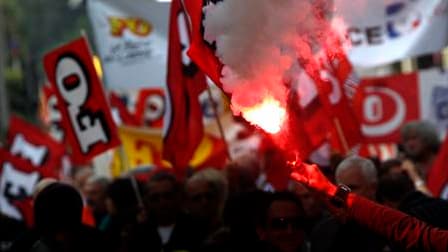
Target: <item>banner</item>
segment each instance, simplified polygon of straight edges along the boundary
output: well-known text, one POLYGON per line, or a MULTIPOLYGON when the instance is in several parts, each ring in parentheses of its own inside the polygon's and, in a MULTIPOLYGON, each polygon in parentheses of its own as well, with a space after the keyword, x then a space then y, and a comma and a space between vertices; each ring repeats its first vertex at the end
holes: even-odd
POLYGON ((441 136, 444 136, 448 125, 448 73, 442 71, 438 68, 434 68, 408 74, 401 74, 379 78, 374 78, 362 80, 353 100, 355 111, 361 122, 362 132, 366 139, 366 143, 385 143, 398 142, 400 138, 399 131, 402 126, 407 122, 414 120, 425 120, 430 122, 437 126, 441 136))
POLYGON ((0 212, 5 215, 18 220, 22 220, 23 218, 22 214, 16 204, 17 201, 27 200, 32 195, 35 186, 40 179, 44 177, 53 177, 44 171, 33 168, 25 161, 13 156, 8 152, 6 150, 0 149, 0 212))
POLYGON ((102 63, 105 81, 107 88, 112 89, 135 89, 143 87, 161 86, 165 86, 166 82, 166 73, 169 3, 143 0, 121 1, 123 0, 88 0, 87 5, 88 15, 92 25, 95 36, 95 41, 102 63))
POLYGON ((45 170, 49 173, 52 173, 57 176, 61 167, 62 157, 65 153, 65 149, 63 145, 57 142, 48 135, 40 130, 40 129, 15 116, 11 117, 7 136, 8 140, 7 145, 11 154, 27 162, 30 166, 40 170, 45 170))
POLYGON ((95 156, 120 144, 116 131, 116 127, 114 123, 110 112, 110 108, 105 97, 102 85, 96 73, 88 46, 87 42, 84 38, 80 38, 50 52, 44 58, 44 67, 48 79, 53 86, 58 99, 58 104, 62 118, 62 123, 66 136, 66 140, 71 146, 72 155, 74 163, 85 163, 95 156))
POLYGON ((360 67, 371 67, 390 63, 404 59, 421 55, 437 52, 444 48, 448 42, 448 4, 446 0, 392 0, 388 1, 368 0, 359 1, 347 0, 335 0, 334 5, 335 13, 334 17, 340 17, 344 20, 347 37, 350 39, 351 45, 349 52, 349 58, 354 65, 360 67))

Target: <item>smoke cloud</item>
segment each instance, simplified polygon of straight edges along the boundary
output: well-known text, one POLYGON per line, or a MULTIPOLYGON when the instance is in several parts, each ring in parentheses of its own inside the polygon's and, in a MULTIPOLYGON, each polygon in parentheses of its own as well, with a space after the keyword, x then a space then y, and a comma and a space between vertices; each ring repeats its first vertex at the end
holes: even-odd
MULTIPOLYGON (((205 24, 205 40, 216 43, 217 49, 216 54, 225 65, 222 74, 222 81, 225 91, 232 94, 232 109, 235 114, 240 114, 246 108, 259 104, 268 96, 274 98, 285 108, 290 85, 303 67, 309 67, 303 63, 312 58, 319 50, 320 45, 325 44, 330 35, 339 31, 334 29, 328 19, 333 7, 328 5, 329 1, 281 0, 226 0, 206 8, 205 24), (298 62, 298 58, 302 60, 302 67, 298 62)), ((335 22, 340 26, 344 22, 335 22)))

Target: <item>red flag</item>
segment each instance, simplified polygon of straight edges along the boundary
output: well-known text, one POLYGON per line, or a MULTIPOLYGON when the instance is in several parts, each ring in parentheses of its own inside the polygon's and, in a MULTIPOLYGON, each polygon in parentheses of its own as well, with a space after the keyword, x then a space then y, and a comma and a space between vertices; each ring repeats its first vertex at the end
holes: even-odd
POLYGON ((201 73, 193 62, 185 55, 190 39, 190 34, 186 15, 180 0, 174 0, 171 5, 170 32, 167 85, 169 93, 169 106, 171 109, 168 120, 165 125, 163 157, 171 162, 176 169, 182 169, 186 168, 197 147, 201 141, 203 135, 202 114, 201 107, 199 101, 199 95, 206 87, 206 83, 205 76, 201 73))
POLYGON ((16 204, 19 201, 27 200, 31 197, 37 182, 44 177, 54 177, 52 174, 48 173, 44 170, 40 170, 30 166, 28 162, 12 155, 8 152, 6 150, 0 149, 0 212, 12 218, 22 220, 23 216, 16 204))
POLYGON ((153 88, 151 89, 144 89, 139 91, 137 100, 136 105, 135 114, 137 119, 140 123, 142 125, 148 126, 152 128, 163 128, 163 117, 165 113, 166 109, 166 100, 164 90, 159 88, 153 88))
POLYGON ((54 140, 48 135, 37 127, 15 116, 14 115, 11 119, 7 136, 8 136, 7 144, 9 147, 9 151, 11 154, 20 158, 27 162, 31 166, 41 170, 45 170, 56 175, 59 174, 62 158, 65 152, 64 146, 54 140))
POLYGON ((431 169, 429 171, 427 177, 427 182, 428 188, 432 193, 436 197, 441 195, 443 191, 448 185, 448 137, 446 137, 435 159, 431 169))
POLYGON ((116 112, 118 117, 120 117, 116 119, 116 124, 121 124, 133 126, 139 126, 141 125, 133 114, 130 113, 123 101, 116 93, 112 92, 111 91, 109 95, 110 105, 113 111, 112 113, 116 112))
POLYGON ((222 89, 222 85, 220 81, 221 76, 221 72, 223 65, 220 61, 216 56, 213 46, 206 42, 203 37, 203 32, 204 28, 202 23, 203 19, 203 8, 208 0, 183 0, 185 5, 186 13, 188 15, 191 22, 191 42, 190 47, 188 51, 188 55, 209 78, 217 85, 222 89))
POLYGON ((307 73, 314 81, 318 90, 319 98, 327 114, 328 119, 331 126, 328 130, 331 132, 331 141, 333 148, 338 150, 346 154, 355 146, 363 141, 360 125, 352 107, 349 98, 354 92, 353 88, 356 88, 355 81, 352 74, 353 70, 350 64, 342 50, 326 50, 323 57, 319 57, 319 62, 312 59, 306 62, 304 66, 307 73))
POLYGON ((61 110, 62 122, 67 137, 66 138, 71 147, 74 162, 79 163, 85 163, 95 156, 107 150, 116 146, 120 143, 117 133, 116 127, 113 121, 107 101, 100 81, 97 75, 92 61, 92 57, 87 42, 83 37, 72 42, 54 50, 44 56, 44 65, 47 77, 54 88, 58 99, 59 109, 61 110))

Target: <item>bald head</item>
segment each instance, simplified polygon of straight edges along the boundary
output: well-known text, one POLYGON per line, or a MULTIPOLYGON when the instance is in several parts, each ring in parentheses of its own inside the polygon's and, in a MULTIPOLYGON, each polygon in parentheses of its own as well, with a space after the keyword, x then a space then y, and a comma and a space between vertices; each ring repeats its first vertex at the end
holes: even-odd
POLYGON ((371 160, 356 156, 352 156, 347 158, 340 163, 336 169, 335 177, 338 184, 344 184, 350 187, 354 193, 361 195, 370 199, 375 199, 376 192, 377 186, 377 171, 374 164, 371 160))

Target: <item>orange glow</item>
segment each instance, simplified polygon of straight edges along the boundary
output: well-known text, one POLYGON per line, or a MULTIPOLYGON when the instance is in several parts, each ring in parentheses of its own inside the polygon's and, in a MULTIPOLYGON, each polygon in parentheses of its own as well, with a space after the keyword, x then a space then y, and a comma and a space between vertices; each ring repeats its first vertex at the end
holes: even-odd
POLYGON ((251 123, 261 128, 267 132, 274 134, 279 132, 285 120, 286 116, 286 110, 281 106, 280 102, 276 100, 271 97, 266 97, 261 103, 254 106, 242 109, 242 113, 243 117, 251 123))

